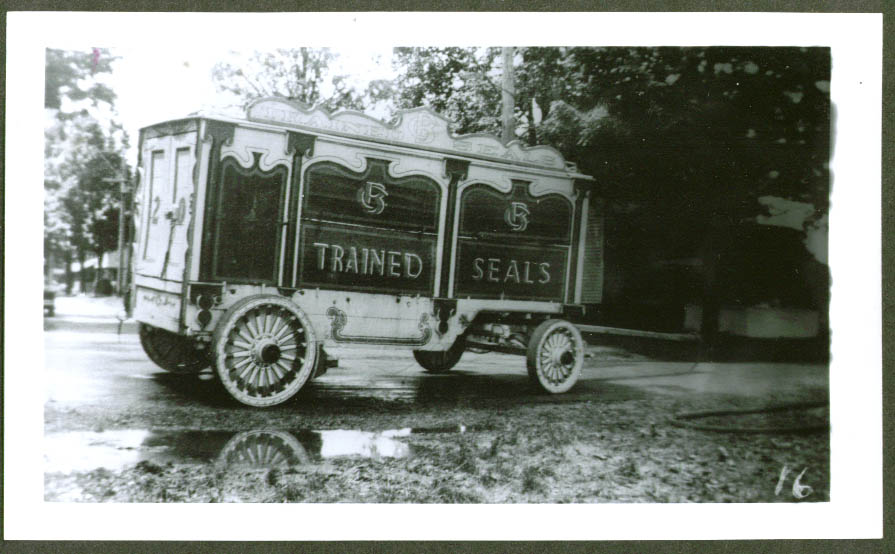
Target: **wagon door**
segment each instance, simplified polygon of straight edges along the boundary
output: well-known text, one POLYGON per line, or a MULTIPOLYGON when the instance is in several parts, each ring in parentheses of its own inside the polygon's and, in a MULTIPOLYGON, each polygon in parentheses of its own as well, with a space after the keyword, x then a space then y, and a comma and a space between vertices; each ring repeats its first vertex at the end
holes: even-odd
POLYGON ((191 132, 148 139, 144 141, 142 156, 144 183, 140 196, 141 212, 140 218, 141 224, 139 246, 135 262, 136 273, 142 275, 173 280, 182 280, 187 246, 187 228, 189 224, 190 212, 189 208, 191 196, 194 192, 193 179, 196 133, 191 132))

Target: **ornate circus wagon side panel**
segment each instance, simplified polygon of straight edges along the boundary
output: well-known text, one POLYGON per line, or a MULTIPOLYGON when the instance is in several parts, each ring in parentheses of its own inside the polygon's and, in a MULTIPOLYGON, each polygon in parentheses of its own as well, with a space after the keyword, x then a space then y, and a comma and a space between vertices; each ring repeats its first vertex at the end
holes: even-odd
POLYGON ((452 294, 459 298, 474 298, 563 302, 566 296, 571 255, 574 197, 570 180, 539 178, 533 180, 514 179, 510 174, 486 171, 473 166, 470 178, 460 185, 456 234, 457 252, 452 279, 452 294))
POLYGON ((325 315, 329 329, 326 335, 332 342, 342 344, 424 346, 433 336, 428 318, 437 274, 440 212, 444 189, 436 174, 427 174, 415 164, 416 170, 402 174, 399 170, 411 160, 382 152, 364 151, 318 139, 313 159, 308 160, 302 186, 301 212, 297 250, 297 287, 302 290, 297 301, 306 306, 313 320, 325 315))

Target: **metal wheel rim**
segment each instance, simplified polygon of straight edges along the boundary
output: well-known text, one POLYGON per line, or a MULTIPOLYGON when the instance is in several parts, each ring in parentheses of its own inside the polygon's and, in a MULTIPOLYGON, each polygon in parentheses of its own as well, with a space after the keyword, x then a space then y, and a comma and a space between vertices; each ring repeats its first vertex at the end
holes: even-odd
POLYGON ((568 328, 559 327, 547 334, 544 338, 538 353, 538 364, 539 374, 542 379, 551 385, 556 386, 562 385, 574 374, 579 357, 577 352, 578 346, 576 338, 568 328), (571 359, 568 359, 567 354, 571 354, 571 359))
POLYGON ((286 400, 304 384, 314 357, 313 349, 308 346, 315 341, 308 334, 308 323, 299 313, 278 302, 263 302, 247 307, 233 319, 224 331, 217 349, 218 372, 228 390, 241 402, 257 406, 270 406, 286 400))

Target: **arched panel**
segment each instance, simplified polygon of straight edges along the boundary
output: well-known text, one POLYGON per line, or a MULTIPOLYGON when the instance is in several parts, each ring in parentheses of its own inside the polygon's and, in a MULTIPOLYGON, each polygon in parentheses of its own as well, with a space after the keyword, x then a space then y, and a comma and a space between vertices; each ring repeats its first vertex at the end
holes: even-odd
POLYGON ((530 194, 528 182, 514 181, 510 193, 501 193, 488 184, 473 184, 464 188, 460 198, 456 262, 454 280, 456 297, 562 301, 564 297, 570 256, 573 207, 568 198, 560 194, 547 194, 535 197, 530 194))
POLYGON ((299 286, 311 286, 380 292, 432 294, 435 274, 435 257, 442 189, 436 181, 422 175, 394 176, 389 172, 389 161, 369 158, 363 172, 357 172, 333 162, 325 161, 311 164, 305 172, 303 205, 301 209, 299 286))
POLYGON ((281 164, 268 171, 261 169, 261 153, 254 153, 254 162, 251 168, 245 169, 236 158, 228 156, 221 161, 220 191, 216 208, 213 263, 213 275, 215 279, 233 282, 276 282, 284 192, 289 169, 281 164))
POLYGON ((401 229, 426 232, 435 232, 438 222, 438 211, 441 189, 432 179, 417 175, 395 178, 388 172, 388 162, 370 158, 364 173, 356 172, 332 162, 315 163, 307 168, 303 218, 334 222, 367 225, 373 227, 401 229))

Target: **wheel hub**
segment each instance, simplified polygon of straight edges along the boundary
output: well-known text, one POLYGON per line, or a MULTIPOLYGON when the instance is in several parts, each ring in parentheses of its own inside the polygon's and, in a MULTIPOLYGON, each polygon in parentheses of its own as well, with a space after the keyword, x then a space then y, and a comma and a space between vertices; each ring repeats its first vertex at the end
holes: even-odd
POLYGON ((570 349, 567 349, 561 353, 559 359, 559 363, 565 366, 569 366, 573 364, 575 359, 574 355, 570 349))
POLYGON ((281 349, 273 339, 262 339, 257 342, 252 349, 252 355, 255 362, 259 364, 263 364, 267 365, 275 363, 281 358, 281 349))

